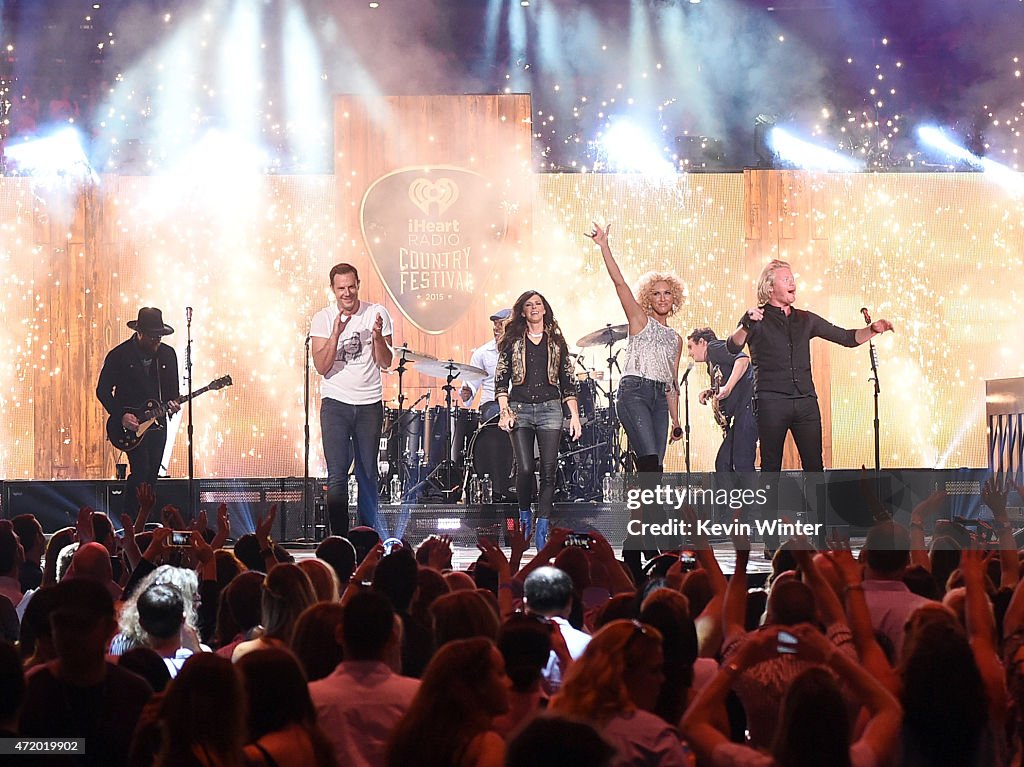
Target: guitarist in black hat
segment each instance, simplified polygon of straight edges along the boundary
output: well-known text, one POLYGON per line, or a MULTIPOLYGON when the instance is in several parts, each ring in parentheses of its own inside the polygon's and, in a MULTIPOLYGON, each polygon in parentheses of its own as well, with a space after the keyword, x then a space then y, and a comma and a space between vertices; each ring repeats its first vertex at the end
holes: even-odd
MULTIPOLYGON (((181 408, 177 401, 180 395, 177 357, 174 349, 162 343, 162 338, 173 333, 173 328, 163 322, 161 309, 143 306, 139 311, 137 320, 128 322, 127 326, 136 332, 133 336, 111 350, 106 356, 96 389, 97 397, 111 416, 121 415, 121 425, 131 433, 139 428, 139 420, 129 409, 140 408, 148 400, 168 403, 167 411, 171 416, 181 408)), ((124 511, 134 517, 137 510, 136 490, 143 482, 155 487, 167 437, 166 428, 148 430, 141 442, 127 453, 131 471, 125 486, 124 497, 124 511)), ((160 418, 160 425, 166 426, 166 418, 160 418)))

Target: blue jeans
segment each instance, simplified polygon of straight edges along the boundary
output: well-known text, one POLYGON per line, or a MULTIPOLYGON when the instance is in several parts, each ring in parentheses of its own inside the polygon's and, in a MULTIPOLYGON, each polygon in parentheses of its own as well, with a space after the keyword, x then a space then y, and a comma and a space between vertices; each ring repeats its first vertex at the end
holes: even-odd
POLYGON ((617 413, 629 440, 630 449, 639 457, 657 455, 659 465, 664 464, 669 418, 666 390, 667 384, 631 375, 620 380, 617 396, 617 413))
POLYGON ((328 471, 328 488, 327 503, 332 535, 348 535, 349 520, 348 499, 348 471, 354 460, 354 471, 358 486, 357 518, 359 524, 376 529, 383 539, 387 537, 387 531, 383 529, 378 513, 379 501, 377 460, 383 422, 383 406, 381 402, 364 405, 352 405, 329 398, 323 398, 320 413, 324 453, 328 471))

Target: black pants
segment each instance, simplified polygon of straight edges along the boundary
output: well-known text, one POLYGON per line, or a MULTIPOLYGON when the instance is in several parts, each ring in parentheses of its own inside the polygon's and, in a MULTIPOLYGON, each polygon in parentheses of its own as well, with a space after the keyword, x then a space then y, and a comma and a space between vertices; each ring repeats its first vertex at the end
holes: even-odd
POLYGON ((761 453, 761 472, 781 472, 784 445, 787 432, 792 432, 804 471, 823 472, 822 451, 822 423, 817 398, 812 396, 795 399, 756 399, 755 410, 761 453))
POLYGON ((517 466, 516 477, 516 490, 520 510, 528 510, 533 497, 535 464, 534 451, 534 440, 538 443, 540 455, 540 487, 538 499, 537 516, 543 518, 549 518, 553 509, 553 498, 555 487, 558 451, 562 430, 535 429, 531 427, 516 427, 512 432, 512 439, 517 466))
MULTIPOLYGON (((137 489, 141 484, 146 483, 152 486, 155 492, 156 484, 167 439, 166 428, 150 428, 136 448, 127 453, 130 469, 124 488, 123 513, 128 514, 134 519, 138 511, 137 489)), ((144 531, 140 529, 135 532, 144 531)))
MULTIPOLYGON (((823 472, 822 449, 822 426, 817 397, 804 397, 795 399, 756 399, 755 406, 758 434, 760 441, 762 474, 767 472, 776 473, 781 472, 784 446, 787 432, 792 432, 804 472, 823 472)), ((778 483, 771 483, 773 488, 768 502, 764 507, 767 516, 779 518, 783 511, 779 508, 778 483)), ((773 552, 779 545, 778 535, 765 537, 765 547, 773 552)))

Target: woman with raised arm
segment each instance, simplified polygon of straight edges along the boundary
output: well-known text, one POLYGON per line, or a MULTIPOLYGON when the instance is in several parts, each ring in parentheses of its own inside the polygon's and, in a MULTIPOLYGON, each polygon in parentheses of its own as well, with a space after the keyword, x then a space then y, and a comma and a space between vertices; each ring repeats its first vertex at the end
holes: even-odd
POLYGON ((524 293, 516 300, 498 348, 498 359, 495 372, 495 395, 500 409, 499 428, 511 432, 517 468, 516 491, 524 533, 528 534, 534 485, 534 442, 538 443, 540 456, 540 480, 535 537, 538 551, 545 545, 552 510, 558 450, 563 426, 562 402, 566 403, 570 413, 569 431, 573 440, 578 440, 582 432, 576 395, 576 386, 567 345, 549 303, 539 292, 530 290, 524 293))
POLYGON ((683 345, 681 335, 668 326, 668 319, 678 311, 684 300, 684 288, 680 279, 672 273, 648 272, 638 280, 636 296, 625 281, 607 242, 611 224, 604 228, 595 223, 593 232, 588 234, 600 248, 608 272, 628 321, 628 337, 626 362, 619 385, 617 400, 618 415, 628 435, 630 447, 636 453, 638 471, 660 472, 663 466, 669 422, 672 426, 672 442, 682 437, 679 421, 679 366, 683 345))

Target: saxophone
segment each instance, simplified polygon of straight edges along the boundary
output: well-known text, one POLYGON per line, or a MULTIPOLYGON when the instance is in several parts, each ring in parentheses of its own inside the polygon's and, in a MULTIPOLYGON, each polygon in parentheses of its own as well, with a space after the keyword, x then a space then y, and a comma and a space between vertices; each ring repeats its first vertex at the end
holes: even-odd
POLYGON ((730 427, 729 419, 722 408, 721 402, 716 398, 722 386, 722 373, 720 368, 715 366, 711 375, 711 400, 712 411, 716 422, 723 431, 723 435, 728 435, 730 427))

